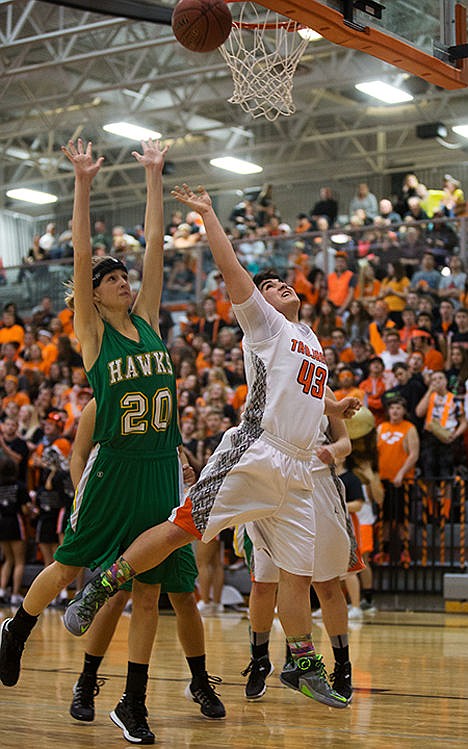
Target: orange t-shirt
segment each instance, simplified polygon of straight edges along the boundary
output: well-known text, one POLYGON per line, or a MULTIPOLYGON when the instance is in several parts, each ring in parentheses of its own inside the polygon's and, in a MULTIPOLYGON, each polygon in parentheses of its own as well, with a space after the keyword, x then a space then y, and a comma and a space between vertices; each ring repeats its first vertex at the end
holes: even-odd
POLYGON ((59 312, 57 316, 61 321, 64 334, 70 337, 74 337, 73 318, 74 314, 73 311, 67 308, 65 308, 59 312))
POLYGON ((349 270, 345 270, 339 277, 335 272, 331 273, 327 276, 328 292, 328 297, 336 307, 340 307, 345 301, 348 294, 350 283, 354 274, 349 270))
MULTIPOLYGON (((374 321, 369 324, 369 340, 372 347, 377 355, 380 355, 386 348, 385 344, 375 321, 374 321)), ((385 328, 391 328, 395 326, 395 324, 392 320, 388 319, 385 324, 385 328)))
MULTIPOLYGON (((387 421, 380 424, 378 428, 377 439, 377 444, 379 471, 380 478, 392 481, 395 477, 405 462, 408 457, 408 453, 404 446, 404 440, 409 431, 414 425, 408 421, 404 420, 399 424, 392 424, 387 421)), ((405 478, 413 478, 414 474, 414 468, 405 473, 405 478)))
POLYGON ((347 397, 356 397, 360 399, 361 403, 364 401, 365 395, 363 391, 357 387, 353 387, 347 388, 341 388, 334 391, 334 394, 337 400, 341 400, 347 397))
POLYGON ((0 329, 0 344, 8 343, 13 342, 18 342, 22 348, 24 344, 24 330, 22 326, 15 324, 9 327, 4 327, 0 329))
POLYGON ((13 401, 17 403, 19 407, 30 404, 30 399, 27 394, 19 390, 16 394, 8 396, 4 396, 2 399, 2 410, 5 410, 6 405, 10 402, 13 401))
POLYGON ((435 349, 429 349, 426 353, 424 363, 426 368, 432 371, 444 371, 444 361, 443 357, 441 353, 435 349))

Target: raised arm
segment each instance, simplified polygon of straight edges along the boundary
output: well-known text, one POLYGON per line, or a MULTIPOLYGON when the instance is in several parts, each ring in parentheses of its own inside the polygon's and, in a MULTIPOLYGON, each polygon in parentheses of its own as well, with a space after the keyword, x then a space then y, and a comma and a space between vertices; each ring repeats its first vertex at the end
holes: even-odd
POLYGON ((250 276, 238 260, 233 247, 226 235, 221 224, 214 211, 210 196, 202 186, 198 187, 196 194, 184 183, 181 187, 177 186, 172 191, 172 195, 178 200, 200 214, 202 216, 210 249, 217 266, 221 272, 231 300, 235 304, 240 304, 246 301, 253 293, 254 285, 250 276))
POLYGON ((62 151, 72 164, 75 172, 75 182, 74 201, 72 221, 72 239, 74 251, 74 328, 81 345, 85 368, 89 369, 94 362, 99 352, 103 324, 93 301, 91 233, 90 220, 90 198, 91 186, 94 178, 99 171, 103 162, 103 156, 93 161, 91 141, 85 148, 82 140, 79 138, 76 145, 70 140, 67 147, 63 146, 62 151))
POLYGON ((159 315, 163 281, 164 247, 164 226, 162 173, 164 164, 164 157, 168 150, 168 146, 161 149, 159 141, 154 142, 150 139, 142 142, 142 154, 135 151, 131 153, 135 158, 145 169, 147 193, 145 221, 144 225, 146 246, 141 286, 133 307, 133 311, 145 319, 159 334, 159 315))

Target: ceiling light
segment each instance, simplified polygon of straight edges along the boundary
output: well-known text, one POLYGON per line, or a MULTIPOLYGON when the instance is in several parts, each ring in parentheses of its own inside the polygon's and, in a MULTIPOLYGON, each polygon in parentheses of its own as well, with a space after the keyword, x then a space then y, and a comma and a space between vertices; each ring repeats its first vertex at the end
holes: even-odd
POLYGON ((263 168, 257 164, 232 157, 222 157, 218 158, 210 159, 210 164, 216 167, 239 174, 250 174, 262 172, 263 168))
POLYGON ((103 126, 103 130, 128 139, 134 141, 148 140, 149 139, 157 140, 161 138, 161 133, 131 123, 121 122, 115 122, 113 123, 109 123, 103 126))
POLYGON ((302 39, 309 41, 315 41, 319 39, 323 38, 319 33, 314 30, 310 28, 303 28, 298 31, 298 33, 302 39))
POLYGON ((454 126, 452 129, 455 133, 462 136, 466 138, 468 138, 468 124, 464 124, 466 125, 462 125, 454 126))
POLYGON ((56 195, 26 188, 17 188, 6 191, 7 197, 34 204, 43 205, 57 202, 58 199, 56 195))
POLYGON ((376 80, 355 84, 355 88, 360 91, 387 104, 393 104, 411 101, 414 97, 407 92, 390 85, 382 81, 376 80))

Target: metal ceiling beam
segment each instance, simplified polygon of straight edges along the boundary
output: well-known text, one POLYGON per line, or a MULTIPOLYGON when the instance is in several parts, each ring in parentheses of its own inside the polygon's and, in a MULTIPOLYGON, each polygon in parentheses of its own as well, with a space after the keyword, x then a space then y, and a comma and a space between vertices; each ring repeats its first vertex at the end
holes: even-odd
POLYGON ((136 1, 138 0, 100 0, 98 9, 95 3, 90 3, 89 0, 44 0, 50 4, 68 7, 106 15, 121 16, 131 19, 166 25, 171 25, 172 8, 136 1))

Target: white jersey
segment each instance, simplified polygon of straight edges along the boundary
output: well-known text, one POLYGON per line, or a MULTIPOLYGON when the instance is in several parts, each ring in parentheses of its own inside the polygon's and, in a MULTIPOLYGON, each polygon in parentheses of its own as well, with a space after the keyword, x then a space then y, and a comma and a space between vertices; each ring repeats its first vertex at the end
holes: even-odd
POLYGON ((233 306, 236 317, 244 333, 243 344, 248 395, 243 420, 285 442, 304 450, 310 450, 314 447, 318 437, 321 419, 324 412, 324 401, 328 372, 322 349, 316 336, 307 325, 289 321, 263 298, 256 287, 251 297, 244 303, 233 306))

